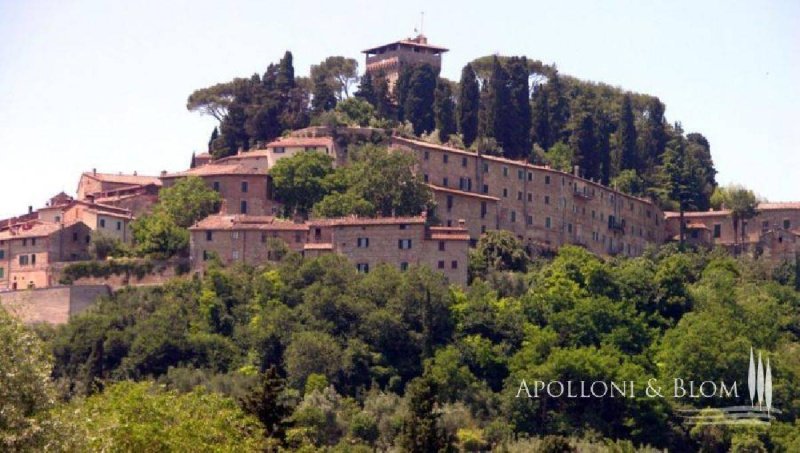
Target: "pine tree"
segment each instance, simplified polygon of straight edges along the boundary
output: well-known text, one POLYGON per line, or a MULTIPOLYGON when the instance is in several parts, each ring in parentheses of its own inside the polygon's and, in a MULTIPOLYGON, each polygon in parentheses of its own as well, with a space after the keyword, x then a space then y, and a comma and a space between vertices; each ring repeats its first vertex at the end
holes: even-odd
POLYGON ((474 71, 471 65, 467 64, 462 70, 461 78, 459 87, 460 91, 458 102, 458 128, 465 146, 470 147, 477 137, 478 133, 479 114, 480 106, 480 89, 478 81, 474 71))
POLYGON ((553 140, 549 120, 550 114, 548 104, 548 97, 546 85, 540 85, 534 91, 532 95, 533 106, 531 114, 532 120, 531 139, 533 143, 537 143, 542 149, 547 150, 553 145, 553 140))
POLYGON ((531 150, 530 139, 531 121, 531 113, 528 60, 524 57, 512 57, 508 63, 510 108, 512 113, 508 118, 509 138, 510 142, 506 148, 506 157, 517 159, 527 158, 531 150))
POLYGON ((408 83, 403 105, 404 119, 412 123, 414 132, 418 136, 431 131, 435 126, 433 111, 434 93, 436 86, 437 77, 435 69, 430 64, 422 64, 415 67, 409 77, 408 83))
POLYGON ((190 164, 190 168, 195 168, 196 166, 196 157, 194 152, 193 152, 191 157, 190 164))
POLYGON ((642 169, 638 158, 636 146, 636 132, 634 115, 632 107, 632 103, 630 95, 626 94, 623 99, 618 128, 618 141, 620 149, 619 155, 620 159, 620 170, 624 170, 631 169, 641 173, 642 169))
POLYGON ((438 132, 440 141, 445 144, 451 135, 456 133, 455 110, 455 105, 453 99, 453 93, 449 82, 445 79, 439 79, 437 83, 434 95, 434 105, 435 125, 438 132))

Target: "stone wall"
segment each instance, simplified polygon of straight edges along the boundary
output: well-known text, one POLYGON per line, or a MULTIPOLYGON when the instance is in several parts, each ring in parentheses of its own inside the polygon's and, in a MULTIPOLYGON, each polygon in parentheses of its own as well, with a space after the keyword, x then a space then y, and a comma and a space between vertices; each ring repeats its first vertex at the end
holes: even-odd
POLYGON ((73 316, 83 311, 92 304, 100 297, 110 295, 110 288, 106 285, 86 285, 82 286, 62 286, 47 288, 4 292, 0 293, 0 304, 11 314, 27 324, 43 322, 53 324, 64 324, 73 316))

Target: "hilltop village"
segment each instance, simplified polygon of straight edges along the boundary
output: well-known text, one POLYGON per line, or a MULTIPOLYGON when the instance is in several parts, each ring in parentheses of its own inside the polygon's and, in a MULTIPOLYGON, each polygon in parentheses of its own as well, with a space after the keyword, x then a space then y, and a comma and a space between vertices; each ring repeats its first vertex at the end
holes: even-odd
MULTIPOLYGON (((92 171, 81 174, 75 196, 61 193, 54 196, 42 207, 0 222, 0 290, 12 291, 59 286, 65 266, 88 259, 92 235, 99 232, 131 245, 133 238, 131 226, 136 218, 149 212, 158 201, 160 191, 189 176, 197 176, 222 197, 219 211, 191 225, 188 262, 191 272, 202 272, 212 255, 224 264, 258 264, 271 260, 272 239, 281 239, 290 250, 309 258, 332 252, 345 255, 360 272, 368 272, 383 263, 402 269, 421 264, 443 273, 451 284, 468 285, 468 254, 485 233, 495 230, 511 231, 532 254, 556 250, 566 244, 578 245, 600 256, 640 256, 647 247, 685 238, 686 243, 699 247, 728 246, 774 261, 794 260, 800 249, 800 203, 760 203, 756 216, 737 225, 729 209, 684 212, 663 212, 652 199, 629 195, 602 182, 602 178, 587 177, 577 165, 569 172, 516 159, 431 142, 392 128, 312 126, 292 131, 282 137, 221 158, 206 152, 192 157, 192 166, 184 171, 150 176, 92 171), (279 160, 307 152, 328 154, 336 166, 347 166, 351 144, 367 142, 385 145, 392 152, 410 154, 416 161, 415 171, 431 191, 437 208, 408 217, 283 217, 282 201, 275 196, 270 171, 279 160)), ((422 35, 366 50, 366 73, 385 76, 391 89, 397 83, 400 67, 422 62, 439 68, 445 48, 429 45, 422 35)))

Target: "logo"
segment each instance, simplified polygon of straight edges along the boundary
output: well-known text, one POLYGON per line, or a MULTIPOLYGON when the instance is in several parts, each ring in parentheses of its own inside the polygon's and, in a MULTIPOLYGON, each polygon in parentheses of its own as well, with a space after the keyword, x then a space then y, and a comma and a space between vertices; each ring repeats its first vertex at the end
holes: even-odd
MULTIPOLYGON (((564 381, 554 380, 548 381, 536 380, 530 381, 530 385, 522 379, 515 398, 633 398, 637 397, 658 398, 692 399, 699 400, 712 398, 736 400, 740 398, 738 390, 741 386, 738 381, 729 382, 708 380, 699 382, 675 377, 667 388, 659 384, 658 379, 650 378, 644 386, 632 381, 564 381)), ((751 346, 747 382, 750 405, 734 405, 723 407, 712 407, 701 409, 677 408, 677 413, 684 423, 691 425, 708 424, 767 424, 781 411, 773 407, 773 383, 771 366, 768 356, 765 362, 759 350, 757 363, 751 346)))
POLYGON ((769 358, 766 358, 766 368, 759 350, 757 364, 754 358, 754 353, 751 346, 747 379, 750 402, 750 406, 744 405, 701 410, 691 409, 678 410, 685 423, 692 425, 750 424, 769 424, 774 418, 774 414, 781 414, 780 410, 773 407, 773 387, 772 372, 769 358))

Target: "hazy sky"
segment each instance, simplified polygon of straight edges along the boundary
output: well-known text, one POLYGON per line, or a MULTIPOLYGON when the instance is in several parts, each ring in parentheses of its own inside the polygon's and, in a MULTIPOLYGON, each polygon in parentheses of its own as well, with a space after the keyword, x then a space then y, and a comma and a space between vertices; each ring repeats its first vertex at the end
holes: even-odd
POLYGON ((323 1, 240 2, 180 1, 72 1, 0 0, 0 218, 23 213, 29 205, 42 206, 48 197, 62 190, 74 194, 81 171, 159 173, 187 168, 192 151, 202 152, 216 120, 186 111, 185 100, 194 89, 263 71, 269 62, 277 61, 288 48, 294 53, 296 74, 307 75, 309 66, 332 54, 357 58, 363 70, 362 49, 410 36, 425 10, 424 31, 431 42, 452 49, 444 57, 443 76, 457 80, 462 66, 473 58, 494 53, 525 56, 556 64, 563 73, 658 96, 666 103, 668 121, 681 121, 686 132, 701 131, 710 141, 720 183, 741 182, 771 200, 800 200, 800 2, 795 0, 750 2, 730 1, 534 1, 323 1))

